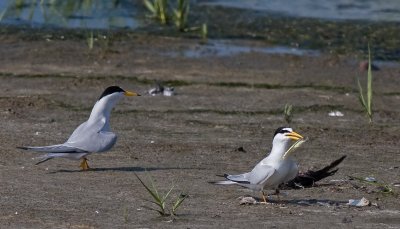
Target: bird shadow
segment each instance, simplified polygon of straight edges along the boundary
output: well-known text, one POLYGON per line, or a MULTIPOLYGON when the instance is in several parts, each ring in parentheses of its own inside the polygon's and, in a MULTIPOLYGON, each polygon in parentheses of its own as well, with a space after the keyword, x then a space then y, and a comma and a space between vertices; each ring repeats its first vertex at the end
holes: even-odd
MULTIPOLYGON (((280 205, 284 204, 285 205, 307 206, 324 206, 329 207, 338 206, 342 206, 348 204, 348 201, 337 200, 325 199, 298 199, 286 200, 268 199, 267 203, 280 205)), ((260 204, 263 200, 261 198, 257 198, 257 200, 260 204)))
POLYGON ((76 173, 97 172, 106 172, 110 171, 119 172, 145 172, 163 170, 204 170, 204 168, 200 168, 180 167, 163 167, 165 168, 159 167, 146 167, 124 166, 126 167, 121 167, 95 168, 90 168, 89 170, 85 170, 85 171, 74 169, 76 170, 67 170, 63 169, 55 171, 49 172, 50 174, 61 173, 76 173))
POLYGON ((288 199, 287 204, 303 206, 336 206, 343 205, 348 203, 348 201, 339 200, 323 199, 292 199, 294 200, 289 200, 288 199))

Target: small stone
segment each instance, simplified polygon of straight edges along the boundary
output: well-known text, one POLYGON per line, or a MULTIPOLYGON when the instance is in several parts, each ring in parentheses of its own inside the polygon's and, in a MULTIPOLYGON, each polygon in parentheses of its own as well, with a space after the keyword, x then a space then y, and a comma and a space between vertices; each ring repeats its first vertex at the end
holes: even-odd
POLYGON ((376 179, 373 177, 367 177, 363 180, 370 182, 376 182, 376 179))
POLYGON ((328 113, 329 116, 334 117, 343 117, 344 115, 342 112, 338 111, 332 111, 328 113))
POLYGON ((257 201, 252 197, 239 197, 240 199, 240 205, 252 205, 257 203, 257 201))
POLYGON ((363 197, 363 198, 359 200, 351 199, 349 201, 347 205, 359 207, 370 206, 371 204, 371 202, 367 199, 363 197))

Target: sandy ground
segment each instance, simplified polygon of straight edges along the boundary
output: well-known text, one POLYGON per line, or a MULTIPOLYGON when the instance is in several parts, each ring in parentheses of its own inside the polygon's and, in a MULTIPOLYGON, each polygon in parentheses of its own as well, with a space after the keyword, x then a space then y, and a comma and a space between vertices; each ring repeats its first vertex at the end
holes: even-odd
POLYGON ((182 50, 200 48, 198 41, 189 39, 137 36, 116 41, 107 49, 96 43, 94 50, 89 51, 85 40, 43 36, 43 39, 21 39, 18 34, 0 35, 0 116, 2 127, 0 131, 0 206, 0 228, 270 228, 400 228, 400 202, 397 196, 380 192, 376 186, 349 180, 348 176, 364 177, 373 176, 380 182, 390 185, 394 192, 400 192, 393 184, 400 181, 399 133, 400 127, 400 66, 383 64, 380 71, 374 72, 374 125, 369 125, 358 101, 355 80, 358 70, 358 61, 348 56, 321 55, 316 57, 303 57, 249 53, 226 57, 208 56, 200 58, 189 58, 180 55, 182 50), (294 104, 293 122, 289 125, 310 140, 294 154, 301 168, 321 167, 343 155, 347 155, 337 174, 312 188, 285 191, 280 204, 239 205, 238 197, 246 195, 259 195, 234 186, 227 187, 215 186, 207 182, 219 179, 216 174, 245 172, 249 170, 269 152, 273 132, 277 127, 286 125, 281 111, 286 103, 294 104), (172 97, 148 96, 124 98, 113 111, 111 120, 112 128, 120 136, 116 145, 109 153, 89 156, 92 171, 79 172, 78 162, 64 159, 52 160, 38 166, 34 165, 39 154, 17 150, 15 146, 56 144, 65 141, 77 125, 86 120, 92 106, 105 87, 116 84, 126 89, 145 94, 155 81, 164 81, 176 87, 177 95, 172 97), (153 206, 145 200, 151 197, 140 184, 134 173, 145 179, 149 174, 161 191, 166 192, 175 183, 174 199, 182 190, 189 195, 174 218, 162 217, 142 206, 153 206), (362 199, 364 196, 375 205, 359 208, 346 206, 348 199, 362 199), (327 114, 334 109, 343 112, 344 117, 331 117, 327 114), (242 146, 246 152, 239 151, 242 146))

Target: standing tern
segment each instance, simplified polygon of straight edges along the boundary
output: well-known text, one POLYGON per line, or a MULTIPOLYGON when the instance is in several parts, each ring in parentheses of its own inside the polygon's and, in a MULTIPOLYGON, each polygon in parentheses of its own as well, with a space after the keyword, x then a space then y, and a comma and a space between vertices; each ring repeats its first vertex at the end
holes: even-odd
POLYGON ((278 188, 280 184, 287 182, 295 178, 298 173, 298 166, 289 153, 294 141, 298 141, 304 139, 301 135, 295 132, 291 128, 281 127, 275 131, 272 149, 269 155, 262 160, 249 172, 236 175, 231 175, 225 174, 224 177, 228 180, 213 182, 211 183, 222 185, 229 185, 233 184, 242 186, 252 190, 261 192, 264 202, 266 202, 266 198, 264 192, 264 188, 275 189, 279 199, 279 190, 278 188))
POLYGON ((46 153, 36 165, 40 164, 54 158, 61 157, 76 160, 83 159, 79 166, 83 170, 88 170, 89 168, 87 156, 92 153, 101 153, 110 150, 115 144, 117 139, 117 135, 111 131, 109 120, 111 111, 122 96, 141 96, 137 93, 124 90, 118 86, 110 86, 103 92, 95 104, 91 112, 89 119, 77 127, 69 138, 65 143, 61 144, 37 147, 17 147, 17 148, 39 152, 46 153))

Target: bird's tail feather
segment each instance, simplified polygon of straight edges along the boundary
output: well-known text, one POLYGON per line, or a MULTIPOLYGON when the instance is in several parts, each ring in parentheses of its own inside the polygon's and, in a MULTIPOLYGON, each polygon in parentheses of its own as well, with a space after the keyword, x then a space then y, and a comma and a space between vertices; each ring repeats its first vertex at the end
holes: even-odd
POLYGON ((58 153, 80 153, 87 152, 74 147, 73 147, 63 144, 57 144, 59 145, 42 146, 32 147, 34 146, 29 146, 15 147, 19 149, 34 151, 35 152, 39 152, 58 153))
POLYGON ((209 182, 210 184, 223 185, 228 185, 237 184, 236 182, 228 180, 224 181, 221 181, 209 182))
POLYGON ((38 165, 54 158, 55 157, 47 156, 49 155, 45 155, 41 157, 37 157, 41 159, 40 161, 35 164, 36 165, 38 165))

